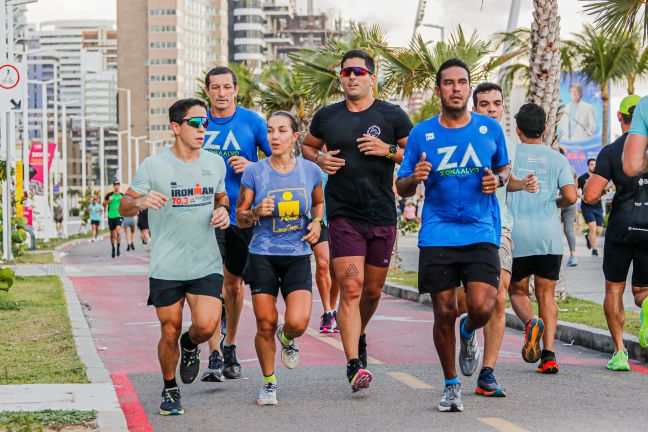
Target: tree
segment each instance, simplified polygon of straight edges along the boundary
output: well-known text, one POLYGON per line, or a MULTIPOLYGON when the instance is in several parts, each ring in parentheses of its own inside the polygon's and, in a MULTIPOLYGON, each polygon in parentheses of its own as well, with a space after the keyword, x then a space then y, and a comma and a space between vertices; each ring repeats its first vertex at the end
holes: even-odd
POLYGON ((560 94, 561 55, 560 46, 560 18, 558 14, 558 0, 533 0, 534 11, 531 29, 530 72, 529 79, 530 83, 529 96, 530 102, 540 105, 545 111, 547 115, 547 132, 544 143, 556 148, 558 144, 557 128, 558 120, 558 109, 560 94))
POLYGON ((632 37, 635 49, 635 53, 631 56, 632 64, 631 69, 627 77, 628 85, 627 89, 629 96, 635 93, 635 84, 636 80, 644 76, 648 75, 648 47, 641 44, 639 34, 635 33, 632 37))
POLYGON ((637 62, 635 57, 637 53, 634 41, 623 34, 607 35, 591 26, 586 24, 583 31, 574 35, 574 40, 566 42, 573 50, 577 57, 576 61, 580 69, 587 79, 600 87, 602 98, 604 115, 602 125, 602 146, 608 145, 609 116, 607 115, 609 108, 609 86, 611 82, 617 81, 628 78, 637 62))
POLYGON ((648 37, 648 6, 646 0, 579 0, 588 4, 584 6, 584 10, 595 17, 596 28, 604 34, 609 35, 632 34, 635 29, 640 28, 643 34, 644 42, 648 37))

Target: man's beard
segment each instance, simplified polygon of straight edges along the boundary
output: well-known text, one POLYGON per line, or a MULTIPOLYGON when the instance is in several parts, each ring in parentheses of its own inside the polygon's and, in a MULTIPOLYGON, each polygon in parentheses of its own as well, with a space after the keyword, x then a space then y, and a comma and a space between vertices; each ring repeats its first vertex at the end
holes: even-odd
POLYGON ((442 111, 452 116, 458 116, 466 112, 467 110, 468 101, 466 100, 460 107, 452 106, 442 97, 440 97, 441 104, 442 108, 442 111))

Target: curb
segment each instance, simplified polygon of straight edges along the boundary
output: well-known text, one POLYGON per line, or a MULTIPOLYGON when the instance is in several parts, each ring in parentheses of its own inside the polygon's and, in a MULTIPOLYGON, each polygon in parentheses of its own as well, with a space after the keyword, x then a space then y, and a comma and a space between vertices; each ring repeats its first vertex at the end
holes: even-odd
POLYGON ((97 422, 101 431, 128 431, 127 424, 125 416, 120 406, 109 372, 105 367, 96 350, 90 330, 82 310, 81 305, 72 281, 66 276, 60 263, 60 256, 62 249, 76 243, 84 240, 74 240, 55 248, 55 260, 61 268, 60 277, 63 283, 69 317, 78 355, 86 368, 89 381, 93 384, 109 384, 111 390, 109 403, 114 408, 110 410, 98 411, 97 422))
MULTIPOLYGON (((578 345, 589 349, 612 354, 614 345, 611 336, 607 331, 580 324, 558 321, 556 336, 557 339, 563 342, 578 345)), ((398 298, 422 304, 431 308, 431 298, 429 294, 419 294, 418 290, 412 287, 405 286, 392 283, 384 283, 383 292, 398 298)), ((624 333, 624 342, 630 358, 644 363, 648 363, 648 350, 641 347, 637 337, 624 333)), ((511 309, 507 309, 506 314, 506 326, 513 329, 524 331, 524 326, 511 309)))

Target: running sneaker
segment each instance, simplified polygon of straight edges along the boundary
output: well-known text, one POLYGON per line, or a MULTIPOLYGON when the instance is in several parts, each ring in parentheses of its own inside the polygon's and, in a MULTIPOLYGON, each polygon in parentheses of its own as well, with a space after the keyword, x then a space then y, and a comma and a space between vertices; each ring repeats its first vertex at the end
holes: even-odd
POLYGON ((529 363, 536 363, 540 358, 541 353, 540 342, 544 332, 544 321, 540 318, 534 318, 528 322, 526 328, 526 334, 522 351, 522 356, 525 361, 529 363))
POLYGON ((295 340, 291 340, 291 344, 285 344, 282 340, 280 336, 283 330, 284 323, 279 324, 276 332, 276 336, 281 346, 281 358, 283 363, 286 367, 290 369, 294 369, 298 365, 300 356, 295 340))
POLYGON ((115 246, 112 246, 112 250, 111 257, 114 258, 115 258, 116 254, 116 251, 115 246))
POLYGON ((118 243, 117 246, 116 255, 119 256, 121 255, 120 250, 120 243, 118 243))
POLYGON ((161 395, 162 397, 162 401, 160 405, 160 409, 159 413, 164 416, 183 415, 184 413, 181 402, 181 397, 180 393, 179 388, 175 387, 168 389, 164 389, 161 395))
POLYGON ((241 378, 241 367, 237 360, 236 351, 236 345, 222 346, 224 360, 223 375, 228 379, 236 379, 241 378))
POLYGON ((130 244, 127 244, 127 247, 126 251, 130 251, 131 249, 131 248, 130 244))
POLYGON ((195 382, 199 375, 200 369, 200 359, 199 357, 200 351, 197 347, 193 350, 188 350, 182 347, 181 348, 181 353, 182 351, 180 366, 180 376, 183 383, 188 384, 195 382))
POLYGON ((361 368, 367 368, 368 361, 367 348, 366 338, 366 334, 362 334, 359 339, 358 354, 360 362, 361 368))
POLYGON ((130 246, 132 251, 134 251, 135 250, 134 243, 131 243, 130 246))
POLYGON ((614 371, 630 371, 629 359, 627 351, 617 351, 610 360, 607 364, 607 369, 614 371))
POLYGON ((574 267, 578 265, 578 262, 576 257, 571 255, 566 264, 569 267, 574 267))
POLYGON ((215 350, 209 357, 208 367, 202 374, 201 381, 206 382, 224 382, 223 369, 223 358, 220 352, 215 350))
POLYGON ((438 405, 438 410, 442 412, 461 412, 464 410, 463 403, 461 399, 461 384, 447 384, 444 390, 443 395, 438 405))
MULTIPOLYGON (((460 341, 459 364, 463 375, 470 376, 474 374, 480 364, 481 358, 481 352, 476 337, 476 333, 475 331, 470 339, 465 339, 460 335, 460 341)), ((460 321, 460 329, 467 318, 467 314, 460 321)))
POLYGON ((560 370, 559 366, 556 361, 555 356, 551 356, 543 359, 542 360, 537 368, 537 372, 545 374, 557 374, 560 370))
POLYGON ((334 317, 332 312, 325 312, 321 317, 320 329, 320 333, 327 334, 333 333, 333 327, 334 317))
POLYGON ((268 382, 263 385, 259 393, 257 401, 257 405, 263 406, 270 405, 277 405, 278 403, 276 395, 277 393, 277 386, 276 382, 268 382))
POLYGON ((648 297, 643 301, 640 313, 640 324, 639 339, 641 347, 648 348, 648 297))
POLYGON ((506 391, 501 388, 494 377, 493 368, 483 368, 480 373, 478 379, 477 383, 476 394, 489 397, 507 397, 506 391))
POLYGON ((335 311, 332 311, 333 317, 333 333, 339 334, 340 332, 338 326, 337 315, 337 311, 333 310, 335 311))
POLYGON ((588 233, 584 233, 585 235, 585 237, 587 249, 591 249, 591 245, 588 235, 588 233))
POLYGON ((368 370, 361 368, 351 377, 349 381, 351 385, 352 390, 354 393, 364 389, 368 388, 373 378, 372 373, 368 370))
POLYGON ((592 252, 592 256, 594 256, 598 257, 599 255, 598 251, 597 249, 593 249, 592 252))

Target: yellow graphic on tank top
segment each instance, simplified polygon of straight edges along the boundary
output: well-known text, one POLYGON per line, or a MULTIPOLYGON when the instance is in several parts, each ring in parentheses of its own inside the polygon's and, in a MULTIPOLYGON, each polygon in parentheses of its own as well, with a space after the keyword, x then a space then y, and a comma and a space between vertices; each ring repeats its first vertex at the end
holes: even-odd
POLYGON ((308 197, 304 188, 292 188, 288 189, 282 189, 270 191, 267 195, 275 197, 275 209, 273 217, 273 232, 278 233, 282 233, 300 230, 304 228, 305 213, 309 207, 308 197))

